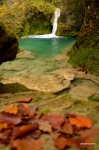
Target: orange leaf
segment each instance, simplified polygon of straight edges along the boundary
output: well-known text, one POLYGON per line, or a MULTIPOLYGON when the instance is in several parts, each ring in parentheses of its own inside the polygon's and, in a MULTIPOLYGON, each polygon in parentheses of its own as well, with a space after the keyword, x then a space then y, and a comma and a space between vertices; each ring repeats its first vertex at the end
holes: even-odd
POLYGON ((26 135, 38 128, 38 125, 24 125, 20 127, 15 127, 13 130, 12 135, 12 139, 14 139, 22 137, 25 135, 26 135))
POLYGON ((17 114, 18 110, 17 106, 16 106, 12 104, 13 105, 11 105, 3 111, 6 113, 15 114, 17 114))
POLYGON ((71 125, 74 125, 79 128, 91 128, 93 123, 92 122, 91 120, 83 116, 77 116, 73 117, 69 117, 69 122, 70 120, 71 125))
POLYGON ((2 129, 7 129, 8 128, 8 124, 6 123, 0 123, 0 131, 4 130, 2 129))
POLYGON ((68 139, 63 137, 59 137, 56 139, 54 139, 54 145, 60 149, 64 149, 67 145, 69 147, 73 145, 73 139, 68 138, 70 139, 68 139))
POLYGON ((61 130, 62 133, 68 134, 72 135, 73 133, 73 129, 71 124, 69 123, 71 122, 66 122, 63 126, 61 130))
POLYGON ((16 140, 11 144, 11 149, 24 150, 40 150, 43 146, 43 145, 42 141, 38 140, 30 139, 21 139, 19 140, 20 139, 16 140))

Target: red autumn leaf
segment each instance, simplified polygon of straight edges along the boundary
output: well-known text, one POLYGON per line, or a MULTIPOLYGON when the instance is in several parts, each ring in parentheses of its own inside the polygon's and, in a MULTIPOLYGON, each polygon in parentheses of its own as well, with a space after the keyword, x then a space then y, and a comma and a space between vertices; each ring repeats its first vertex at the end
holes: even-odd
POLYGON ((22 121, 20 116, 16 114, 11 114, 2 112, 1 114, 0 112, 0 122, 4 122, 10 124, 16 125, 20 123, 22 122, 20 121, 22 121))
POLYGON ((48 121, 39 121, 39 129, 43 131, 43 132, 47 132, 51 133, 52 131, 52 127, 49 123, 48 121))
POLYGON ((73 139, 69 138, 67 138, 61 136, 61 137, 56 138, 58 139, 54 139, 54 145, 60 149, 64 149, 65 147, 69 147, 73 145, 74 142, 73 139))
POLYGON ((16 139, 24 136, 30 133, 39 127, 37 126, 39 125, 24 125, 20 127, 15 127, 13 130, 11 139, 14 140, 12 139, 16 139))
POLYGON ((70 120, 71 125, 74 125, 79 128, 91 128, 93 123, 92 122, 91 120, 83 116, 78 116, 74 117, 69 117, 69 122, 70 120))
POLYGON ((28 104, 24 104, 22 103, 18 105, 19 113, 23 119, 28 119, 33 117, 35 113, 35 111, 30 109, 27 105, 28 104))
POLYGON ((94 138, 92 136, 88 135, 83 135, 85 136, 81 136, 77 139, 76 139, 74 144, 76 148, 80 148, 78 149, 84 148, 89 150, 93 149, 93 144, 91 143, 94 143, 94 138))
POLYGON ((63 133, 73 135, 73 128, 71 124, 69 123, 71 122, 65 122, 67 123, 63 124, 61 131, 63 133))
POLYGON ((2 112, 13 114, 17 114, 18 110, 18 107, 12 104, 13 105, 11 105, 2 112))
POLYGON ((43 145, 42 141, 38 140, 31 139, 27 140, 29 139, 21 139, 19 140, 20 139, 16 140, 11 144, 11 149, 22 150, 40 150, 43 146, 43 145))
POLYGON ((46 115, 42 116, 42 119, 48 121, 49 121, 49 122, 52 126, 53 129, 59 129, 62 124, 64 123, 65 119, 64 117, 54 114, 48 114, 50 115, 46 115))
POLYGON ((22 103, 28 103, 33 99, 31 98, 22 98, 24 99, 17 100, 17 102, 22 103))

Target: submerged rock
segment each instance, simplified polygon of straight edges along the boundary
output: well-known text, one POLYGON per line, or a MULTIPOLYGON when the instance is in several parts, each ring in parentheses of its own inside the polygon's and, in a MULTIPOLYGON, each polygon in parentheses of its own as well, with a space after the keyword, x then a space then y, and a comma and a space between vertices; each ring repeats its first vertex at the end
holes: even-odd
POLYGON ((18 41, 14 34, 10 32, 10 31, 6 29, 2 23, 0 23, 0 64, 4 63, 2 62, 10 61, 14 60, 18 51, 18 41))

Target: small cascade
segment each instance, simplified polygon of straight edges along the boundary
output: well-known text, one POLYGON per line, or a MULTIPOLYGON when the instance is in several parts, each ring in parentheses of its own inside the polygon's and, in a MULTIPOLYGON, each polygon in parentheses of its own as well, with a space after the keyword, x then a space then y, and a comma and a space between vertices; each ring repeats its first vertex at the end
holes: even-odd
POLYGON ((59 37, 55 35, 55 34, 57 30, 57 22, 59 15, 60 17, 60 12, 61 12, 60 8, 56 8, 55 12, 53 13, 55 14, 54 17, 53 26, 52 33, 48 34, 40 35, 30 35, 29 38, 51 38, 56 37, 54 38, 59 37))
POLYGON ((53 23, 53 24, 52 34, 56 35, 55 34, 57 30, 57 22, 59 15, 60 17, 60 11, 61 11, 58 7, 55 11, 55 15, 53 23))

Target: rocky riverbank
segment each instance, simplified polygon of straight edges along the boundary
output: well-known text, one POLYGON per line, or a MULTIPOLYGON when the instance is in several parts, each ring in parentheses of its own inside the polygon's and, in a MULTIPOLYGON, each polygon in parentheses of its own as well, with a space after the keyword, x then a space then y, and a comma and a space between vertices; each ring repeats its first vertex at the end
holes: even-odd
POLYGON ((7 62, 1 65, 3 66, 0 67, 0 71, 3 77, 2 81, 1 81, 3 84, 14 83, 18 82, 19 83, 25 86, 29 89, 34 90, 41 91, 45 93, 56 93, 60 92, 64 90, 74 98, 79 99, 86 99, 93 94, 98 93, 99 91, 99 79, 97 76, 91 75, 93 74, 83 72, 78 69, 72 68, 72 66, 66 61, 68 61, 68 57, 66 54, 68 50, 65 50, 63 53, 58 55, 54 58, 50 59, 46 59, 44 60, 39 58, 35 58, 31 52, 27 51, 21 52, 21 53, 17 55, 16 59, 12 62, 7 62))

